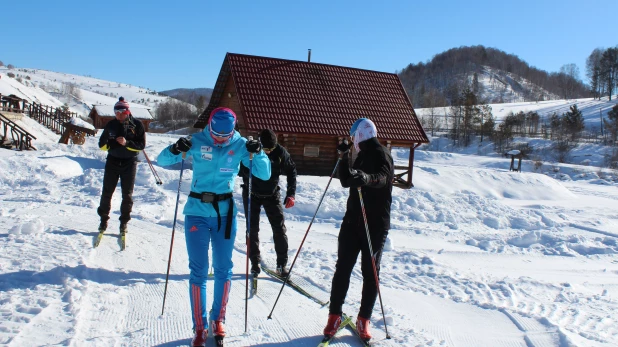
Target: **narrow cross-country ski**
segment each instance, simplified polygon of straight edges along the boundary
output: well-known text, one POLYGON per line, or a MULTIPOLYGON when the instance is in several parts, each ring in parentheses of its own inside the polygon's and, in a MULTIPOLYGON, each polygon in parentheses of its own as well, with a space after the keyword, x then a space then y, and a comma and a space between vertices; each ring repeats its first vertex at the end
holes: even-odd
POLYGON ((99 232, 95 239, 93 243, 93 248, 94 248, 98 247, 104 234, 104 230, 100 231, 99 232))
POLYGON ((257 294, 258 282, 258 274, 254 273, 251 273, 250 276, 251 280, 250 291, 251 295, 253 295, 257 294))
MULTIPOLYGON (((287 285, 295 290, 300 293, 322 306, 325 306, 330 302, 321 300, 314 295, 310 293, 304 288, 296 282, 288 279, 286 283, 287 285)), ((285 283, 285 278, 281 277, 264 262, 262 262, 261 267, 264 272, 277 279, 285 283)))
POLYGON ((362 342, 365 347, 367 347, 371 346, 370 341, 369 339, 364 339, 360 336, 355 323, 351 320, 353 319, 346 314, 344 313, 343 312, 342 317, 347 321, 349 321, 348 325, 353 332, 355 336, 357 336, 362 342))
POLYGON ((327 347, 330 343, 337 335, 338 333, 351 323, 352 323, 351 318, 346 316, 345 319, 342 315, 343 320, 334 335, 330 336, 324 336, 323 340, 319 343, 317 347, 327 347))
POLYGON ((126 248, 126 234, 125 232, 121 232, 119 236, 119 242, 121 250, 124 251, 126 248))

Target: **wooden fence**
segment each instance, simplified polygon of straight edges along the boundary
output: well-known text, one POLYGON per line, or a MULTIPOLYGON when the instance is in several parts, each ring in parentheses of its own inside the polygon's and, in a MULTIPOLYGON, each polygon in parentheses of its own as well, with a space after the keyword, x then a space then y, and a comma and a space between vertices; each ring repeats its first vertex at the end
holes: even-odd
POLYGON ((36 150, 31 141, 37 138, 6 117, 0 112, 0 127, 3 131, 1 139, 1 145, 4 147, 11 148, 14 146, 19 150, 36 150), (12 141, 8 141, 9 137, 9 133, 12 141), (8 142, 7 146, 4 144, 8 142))

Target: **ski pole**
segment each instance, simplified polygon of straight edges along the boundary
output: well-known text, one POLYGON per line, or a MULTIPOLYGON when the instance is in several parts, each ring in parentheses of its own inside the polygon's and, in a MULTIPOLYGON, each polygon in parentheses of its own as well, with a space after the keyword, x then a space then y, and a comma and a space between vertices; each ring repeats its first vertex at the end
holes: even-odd
POLYGON ((144 149, 143 152, 143 153, 152 172, 155 178, 156 184, 158 185, 162 185, 162 182, 152 163, 146 153, 144 149))
MULTIPOLYGON (((168 262, 165 285, 163 302, 161 315, 163 315, 165 306, 166 296, 168 284, 169 275, 171 263, 173 244, 174 241, 175 227, 177 219, 177 213, 178 209, 182 178, 184 169, 184 164, 186 156, 186 152, 183 152, 182 157, 181 164, 181 168, 178 186, 176 203, 174 216, 172 230, 169 255, 168 262)), ((189 139, 192 137, 190 136, 187 138, 189 139)))
POLYGON ((293 261, 288 272, 288 276, 285 278, 279 293, 271 311, 267 318, 271 320, 272 314, 285 286, 287 283, 292 271, 296 261, 306 239, 311 227, 314 220, 324 199, 326 193, 329 187, 333 177, 342 158, 343 154, 341 154, 338 159, 332 173, 331 174, 325 190, 321 197, 315 212, 313 216, 305 234, 297 251, 293 261))
MULTIPOLYGON (((247 226, 246 237, 246 282, 245 315, 245 333, 247 332, 248 310, 248 290, 249 268, 249 263, 250 241, 250 233, 251 211, 252 171, 252 165, 253 153, 249 153, 249 168, 248 191, 247 216, 246 222, 247 226)), ((253 140, 252 136, 248 136, 248 140, 253 140)))
POLYGON ((368 243, 373 269, 374 277, 376 284, 377 289, 382 313, 383 317, 385 330, 386 334, 386 340, 391 338, 388 332, 387 327, 386 319, 383 306, 381 294, 380 290, 379 281, 375 260, 375 256, 373 252, 369 229, 362 195, 361 187, 357 187, 358 190, 361 207, 368 243))

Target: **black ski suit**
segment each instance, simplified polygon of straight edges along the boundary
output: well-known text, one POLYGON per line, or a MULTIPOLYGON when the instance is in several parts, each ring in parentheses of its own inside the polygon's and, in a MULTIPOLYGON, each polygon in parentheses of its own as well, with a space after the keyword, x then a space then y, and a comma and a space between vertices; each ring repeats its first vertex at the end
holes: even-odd
MULTIPOLYGON (((286 234, 286 228, 284 222, 284 217, 279 182, 279 175, 287 175, 287 186, 286 197, 294 197, 296 189, 296 178, 297 174, 296 167, 289 154, 285 148, 277 144, 274 150, 268 154, 271 164, 271 176, 269 180, 265 181, 254 176, 252 182, 251 210, 250 233, 250 257, 252 264, 259 264, 261 259, 259 245, 259 224, 261 207, 263 206, 272 228, 276 254, 277 254, 277 265, 286 265, 288 258, 288 240, 286 234)), ((241 164, 239 174, 243 179, 243 200, 245 215, 248 216, 248 185, 249 169, 241 164)))
POLYGON ((121 224, 125 224, 131 219, 130 215, 133 204, 132 195, 134 187, 137 163, 137 156, 145 147, 145 133, 144 128, 141 122, 130 115, 124 122, 114 119, 107 123, 99 140, 99 147, 103 150, 108 151, 107 161, 106 161, 102 192, 99 206, 97 210, 103 224, 108 222, 111 205, 111 200, 119 179, 121 184, 122 196, 119 219, 121 224), (126 141, 126 146, 120 145, 115 139, 119 137, 124 137, 126 141))
MULTIPOLYGON (((360 316, 369 319, 378 294, 367 240, 367 236, 357 187, 354 186, 348 158, 344 157, 341 161, 338 172, 342 187, 350 187, 347 209, 343 219, 338 238, 338 256, 332 285, 329 310, 331 314, 341 314, 344 301, 349 287, 350 277, 359 253, 363 253, 361 258, 363 282, 361 305, 359 312, 360 316)), ((384 244, 390 228, 390 216, 392 197, 392 184, 394 173, 393 159, 388 150, 378 142, 375 137, 359 143, 360 151, 353 165, 353 169, 361 171, 369 175, 368 183, 361 188, 363 201, 368 224, 372 247, 375 257, 376 269, 379 273, 381 256, 384 244)))

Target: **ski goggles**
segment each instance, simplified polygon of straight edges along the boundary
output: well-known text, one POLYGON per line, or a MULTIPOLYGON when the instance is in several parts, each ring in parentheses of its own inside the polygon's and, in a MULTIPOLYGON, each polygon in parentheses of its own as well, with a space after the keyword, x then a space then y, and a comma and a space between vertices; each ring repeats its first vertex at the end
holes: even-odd
POLYGON ((118 109, 114 109, 114 112, 117 114, 129 115, 130 113, 129 109, 125 108, 122 108, 118 109))
POLYGON ((223 138, 227 138, 231 137, 234 133, 234 130, 228 133, 221 133, 217 132, 211 128, 210 131, 213 136, 223 138))

